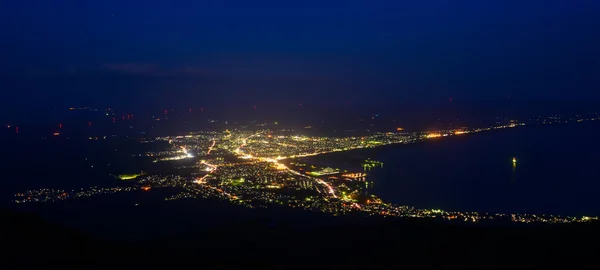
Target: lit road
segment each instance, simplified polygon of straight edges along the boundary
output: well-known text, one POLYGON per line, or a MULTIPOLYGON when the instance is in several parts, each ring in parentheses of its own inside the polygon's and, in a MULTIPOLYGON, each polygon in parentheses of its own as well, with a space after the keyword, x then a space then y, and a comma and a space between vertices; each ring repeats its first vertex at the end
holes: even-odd
POLYGON ((259 135, 262 132, 259 132, 242 139, 241 141, 242 141, 241 145, 233 152, 241 156, 242 152, 241 147, 242 149, 245 145, 246 147, 247 140, 251 138, 252 137, 259 135))
MULTIPOLYGON (((204 184, 205 182, 205 178, 207 177, 218 168, 216 165, 210 164, 203 160, 203 161, 200 162, 200 164, 205 165, 209 168, 208 173, 202 177, 196 180, 195 182, 200 184, 204 184)), ((207 156, 211 151, 214 146, 215 146, 216 142, 213 138, 213 142, 212 144, 209 148, 207 152, 207 156)))
MULTIPOLYGON (((313 180, 320 184, 325 186, 329 192, 334 198, 338 198, 335 192, 335 191, 331 185, 320 179, 309 176, 296 171, 286 167, 282 164, 281 165, 283 166, 290 172, 297 175, 313 180)), ((276 161, 274 161, 275 163, 279 164, 281 164, 276 161)))
POLYGON ((206 155, 209 155, 216 143, 216 142, 214 138, 212 144, 207 151, 206 155))
POLYGON ((200 178, 196 180, 196 183, 204 184, 205 182, 205 178, 207 177, 218 168, 216 165, 210 164, 204 161, 201 161, 200 164, 205 165, 210 168, 207 174, 200 178))

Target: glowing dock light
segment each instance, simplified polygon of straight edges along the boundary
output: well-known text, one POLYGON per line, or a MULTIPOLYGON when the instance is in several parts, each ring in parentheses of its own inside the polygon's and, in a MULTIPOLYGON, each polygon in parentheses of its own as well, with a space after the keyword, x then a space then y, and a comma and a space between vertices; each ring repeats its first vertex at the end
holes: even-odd
POLYGON ((516 164, 517 161, 515 157, 514 156, 512 160, 513 164, 516 164))

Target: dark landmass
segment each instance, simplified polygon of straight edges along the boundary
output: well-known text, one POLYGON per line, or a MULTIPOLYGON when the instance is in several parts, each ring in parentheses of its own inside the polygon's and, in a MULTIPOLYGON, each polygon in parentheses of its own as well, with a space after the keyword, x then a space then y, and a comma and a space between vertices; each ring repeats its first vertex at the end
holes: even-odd
POLYGON ((177 268, 231 267, 296 268, 304 267, 326 268, 392 267, 396 268, 434 265, 454 267, 474 266, 488 268, 497 266, 550 265, 556 266, 568 262, 570 266, 590 264, 588 255, 595 253, 599 224, 541 225, 492 225, 453 223, 419 220, 358 219, 354 217, 337 218, 315 215, 314 221, 317 225, 322 219, 338 219, 334 222, 325 221, 323 226, 311 226, 306 230, 272 216, 257 215, 255 219, 178 235, 166 238, 149 239, 138 243, 122 243, 103 240, 81 232, 49 223, 35 216, 0 210, 2 221, 2 263, 9 269, 27 268, 34 265, 82 269, 101 269, 124 266, 145 267, 162 265, 177 268))

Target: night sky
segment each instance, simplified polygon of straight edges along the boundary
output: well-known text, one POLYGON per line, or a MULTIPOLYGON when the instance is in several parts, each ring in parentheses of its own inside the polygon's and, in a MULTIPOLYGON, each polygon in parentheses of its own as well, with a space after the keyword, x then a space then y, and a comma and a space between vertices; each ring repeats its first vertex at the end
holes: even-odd
POLYGON ((30 1, 1 1, 0 6, 0 96, 3 110, 44 106, 156 107, 167 106, 190 106, 272 104, 396 104, 453 100, 492 101, 510 98, 524 100, 600 100, 600 1, 571 0, 471 1, 322 1, 245 1, 186 1, 68 0, 56 1, 34 0, 30 1))

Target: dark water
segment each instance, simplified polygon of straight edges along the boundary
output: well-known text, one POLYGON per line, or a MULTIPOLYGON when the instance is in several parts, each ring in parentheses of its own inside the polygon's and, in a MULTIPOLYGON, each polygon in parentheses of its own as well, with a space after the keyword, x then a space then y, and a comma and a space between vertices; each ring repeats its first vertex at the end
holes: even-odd
POLYGON ((600 215, 600 143, 598 135, 600 131, 600 122, 585 123, 554 126, 529 127, 450 138, 413 145, 400 145, 378 150, 370 156, 384 162, 384 168, 372 170, 370 180, 375 182, 373 191, 385 200, 399 204, 425 208, 438 208, 448 210, 494 212, 543 213, 577 215, 600 215), (513 168, 512 157, 517 157, 517 163, 513 168))

